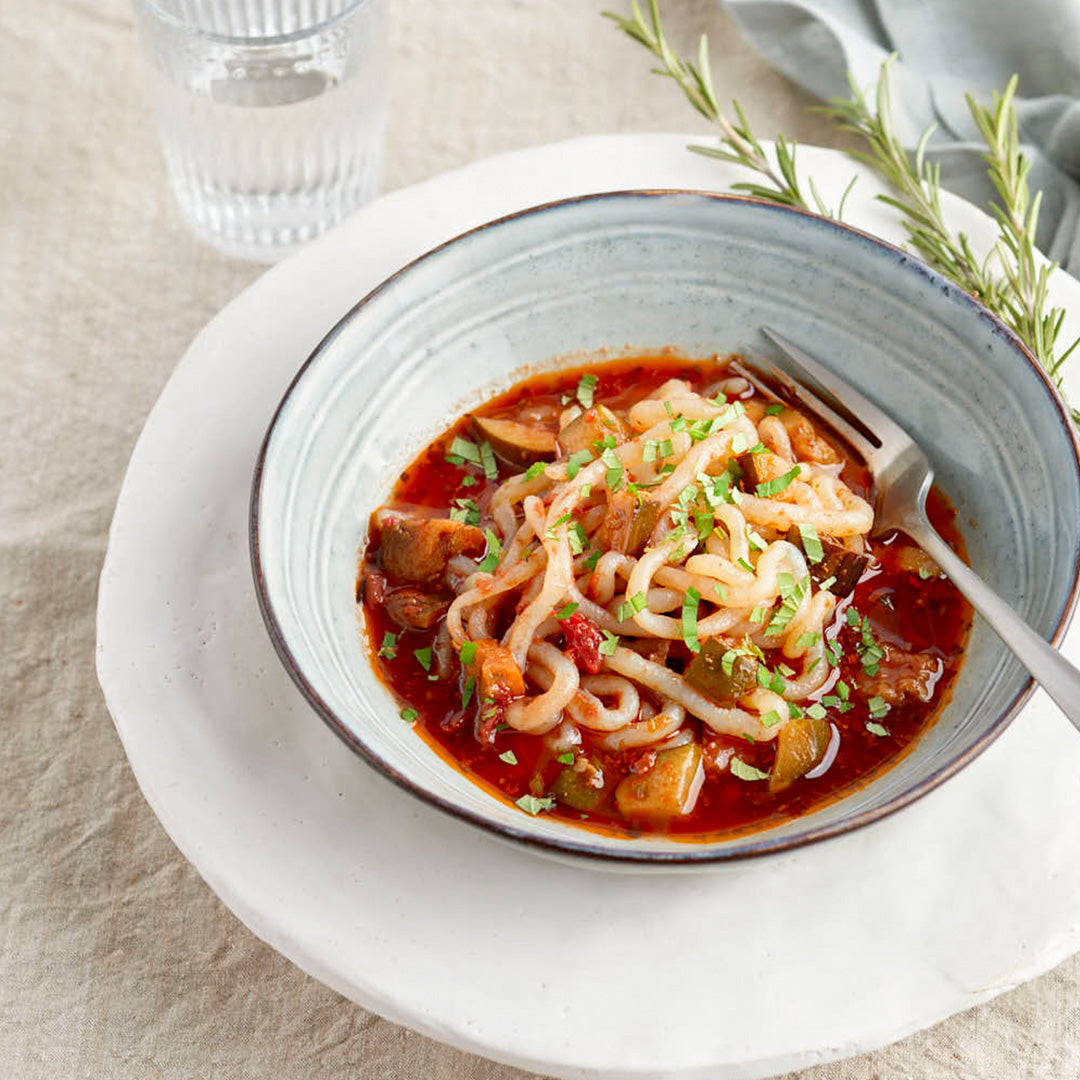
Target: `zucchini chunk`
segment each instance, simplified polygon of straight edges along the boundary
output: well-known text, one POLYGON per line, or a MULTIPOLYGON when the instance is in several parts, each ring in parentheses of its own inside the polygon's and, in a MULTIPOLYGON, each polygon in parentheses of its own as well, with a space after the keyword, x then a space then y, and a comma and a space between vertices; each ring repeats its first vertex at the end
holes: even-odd
POLYGON ((473 416, 471 421, 481 436, 489 442, 495 455, 513 468, 526 468, 537 461, 554 459, 556 451, 556 439, 554 433, 545 429, 506 419, 473 416))
POLYGON ((819 764, 828 748, 831 737, 831 726, 827 720, 803 716, 788 721, 777 735, 776 754, 769 781, 769 791, 773 793, 782 791, 819 764))
POLYGON ((687 743, 680 746, 660 751, 652 768, 641 774, 631 774, 621 781, 615 791, 616 804, 622 815, 629 819, 663 821, 676 816, 685 816, 693 811, 705 777, 701 748, 697 743, 687 743))
POLYGON ((701 642, 700 651, 694 655, 683 675, 684 680, 701 693, 718 704, 726 706, 733 705, 737 698, 753 689, 757 681, 758 661, 752 657, 737 653, 728 664, 730 671, 724 669, 723 658, 731 649, 719 638, 708 638, 701 642))
MULTIPOLYGON (((807 559, 811 579, 816 587, 831 577, 835 579, 829 590, 839 599, 845 598, 853 592, 870 560, 869 555, 851 552, 840 543, 824 536, 819 537, 824 557, 816 564, 807 559)), ((805 547, 800 530, 794 525, 788 532, 786 539, 805 554, 805 547)))

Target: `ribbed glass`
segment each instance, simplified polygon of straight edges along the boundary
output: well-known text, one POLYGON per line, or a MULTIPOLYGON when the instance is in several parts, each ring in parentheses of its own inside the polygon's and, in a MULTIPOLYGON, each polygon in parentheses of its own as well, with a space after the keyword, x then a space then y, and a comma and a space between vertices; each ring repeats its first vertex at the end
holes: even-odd
POLYGON ((196 231, 222 250, 243 257, 271 261, 335 223, 374 195, 381 180, 386 106, 387 54, 386 0, 134 0, 137 22, 148 57, 149 77, 171 183, 179 205, 196 231))

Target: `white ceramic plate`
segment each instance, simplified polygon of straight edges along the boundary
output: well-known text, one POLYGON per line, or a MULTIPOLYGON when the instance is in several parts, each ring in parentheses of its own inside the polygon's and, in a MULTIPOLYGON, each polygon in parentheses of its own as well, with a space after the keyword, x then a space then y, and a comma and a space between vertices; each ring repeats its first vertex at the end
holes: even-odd
MULTIPOLYGON (((509 847, 416 802, 360 762, 307 707, 276 660, 258 615, 247 557, 246 510, 253 465, 268 418, 299 364, 341 313, 397 267, 455 233, 522 206, 586 192, 641 187, 727 187, 738 170, 686 154, 681 136, 593 137, 492 159, 383 198, 263 277, 217 317, 192 344, 154 410, 133 456, 114 518, 99 600, 99 677, 137 778, 166 830, 215 891, 251 929, 311 974, 370 1009, 467 1050, 556 1076, 757 1078, 876 1047, 1033 977, 1080 947, 1080 738, 1041 693, 985 755, 948 784, 889 820, 813 849, 731 871, 656 878, 559 865, 509 847)), ((864 175, 849 206, 849 220, 890 240, 901 232, 864 175)), ((802 162, 835 202, 855 167, 835 152, 801 148, 802 162)), ((949 216, 984 244, 992 234, 985 217, 950 198, 949 216)), ((1058 275, 1057 301, 1080 305, 1080 284, 1058 275)), ((1065 652, 1080 658, 1080 632, 1072 630, 1065 652)))

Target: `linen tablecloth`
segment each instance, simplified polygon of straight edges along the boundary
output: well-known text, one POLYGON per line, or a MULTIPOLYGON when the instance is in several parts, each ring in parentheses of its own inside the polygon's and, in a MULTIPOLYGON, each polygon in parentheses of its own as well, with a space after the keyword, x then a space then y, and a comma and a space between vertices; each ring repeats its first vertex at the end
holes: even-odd
MULTIPOLYGON (((2 447, 3 737, 0 778, 0 1076, 17 1080, 404 1078, 513 1080, 526 1074, 439 1045, 360 1009, 301 973, 241 926, 173 847, 139 793, 104 706, 93 669, 96 587, 111 514, 133 442, 168 374, 198 329, 262 270, 218 255, 188 234, 167 190, 127 0, 0 0, 0 222, 0 325, 3 335, 2 447)), ((673 88, 649 75, 646 57, 612 30, 591 0, 461 0, 453 5, 394 0, 392 98, 386 188, 392 189, 488 154, 590 132, 689 129, 694 119, 673 88)), ((1080 1076, 1080 956, 1033 983, 881 1051, 802 1073, 806 1080, 869 1080, 876 1077, 1062 1080, 1080 1076)), ((738 95, 762 136, 781 130, 804 141, 837 145, 827 123, 805 113, 810 100, 754 54, 712 0, 666 0, 669 30, 682 47, 707 29, 721 96, 738 95)))

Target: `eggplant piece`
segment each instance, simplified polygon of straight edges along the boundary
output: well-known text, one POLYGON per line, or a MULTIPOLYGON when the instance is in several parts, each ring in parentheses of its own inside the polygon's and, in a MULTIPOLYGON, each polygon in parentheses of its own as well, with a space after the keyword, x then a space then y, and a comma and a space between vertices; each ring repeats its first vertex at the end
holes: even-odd
POLYGON ((568 457, 584 449, 598 457, 605 437, 610 435, 614 440, 616 445, 626 442, 631 434, 626 424, 604 405, 597 405, 583 412, 563 428, 558 434, 558 443, 568 457))
MULTIPOLYGON (((744 479, 743 489, 748 493, 756 495, 758 486, 781 477, 793 469, 794 463, 770 451, 755 453, 746 452, 736 458, 737 463, 742 471, 744 479)), ((783 492, 777 493, 782 496, 783 492)))
POLYGON ((380 539, 379 555, 382 568, 393 582, 425 584, 439 577, 444 571, 449 560, 456 555, 463 554, 478 556, 485 550, 486 540, 483 531, 476 527, 444 518, 387 518, 382 525, 380 539))
POLYGON ((550 791, 559 803, 582 812, 594 811, 607 801, 611 793, 610 780, 601 764, 592 757, 586 757, 584 767, 580 759, 572 765, 564 767, 556 777, 550 791))
POLYGON ((725 706, 733 705, 736 699, 756 687, 758 662, 755 658, 738 653, 732 659, 729 672, 723 667, 723 657, 731 650, 720 638, 708 638, 701 642, 700 651, 695 654, 683 674, 683 679, 695 689, 716 703, 725 706))
POLYGON ((472 416, 472 423, 482 437, 489 442, 495 455, 513 468, 525 468, 538 461, 553 460, 557 449, 555 434, 549 430, 507 419, 472 416))
POLYGON ((641 554, 659 519, 659 507, 655 501, 641 493, 636 494, 625 491, 609 495, 607 513, 596 534, 596 544, 601 550, 621 552, 633 556, 641 554))
POLYGON ((828 720, 802 716, 788 721, 777 735, 776 755, 769 779, 769 793, 780 792, 817 766, 825 755, 832 737, 832 729, 828 720))
MULTIPOLYGON (((822 535, 819 539, 824 553, 822 559, 816 563, 807 560, 811 581, 817 586, 831 577, 836 579, 828 588, 836 598, 843 599, 853 592, 870 560, 870 555, 852 552, 838 542, 822 535)), ((785 538, 805 554, 805 546, 798 526, 792 526, 785 538)))
POLYGON ((685 816, 693 811, 705 777, 701 747, 696 743, 692 742, 658 752, 654 766, 644 773, 627 775, 615 789, 616 804, 623 817, 632 820, 662 821, 678 816, 685 816))

